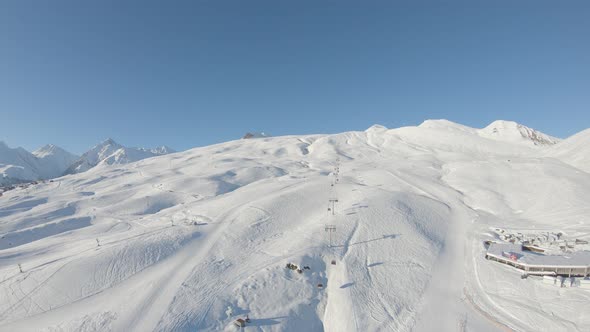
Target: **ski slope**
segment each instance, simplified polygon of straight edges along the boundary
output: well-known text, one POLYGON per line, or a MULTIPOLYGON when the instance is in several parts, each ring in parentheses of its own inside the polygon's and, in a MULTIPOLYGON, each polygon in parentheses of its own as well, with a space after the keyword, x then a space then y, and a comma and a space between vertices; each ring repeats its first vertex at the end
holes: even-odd
MULTIPOLYGON (((327 135, 286 136, 233 141, 143 160, 134 163, 97 168, 24 189, 6 192, 0 201, 0 331, 235 331, 234 320, 248 315, 251 320, 245 331, 589 331, 590 317, 584 309, 590 301, 589 290, 554 288, 532 279, 522 280, 518 271, 485 260, 482 241, 489 238, 489 227, 560 231, 583 239, 590 236, 589 214, 590 174, 572 165, 567 153, 556 153, 567 140, 551 146, 522 143, 522 127, 507 125, 492 135, 482 135, 482 131, 441 120, 430 120, 420 126, 389 129, 376 125, 364 131, 327 135), (310 267, 301 273, 285 268, 287 262, 310 267), (335 225, 331 247, 325 225, 335 225), (328 209, 328 199, 338 199, 333 215, 328 209)), ((584 153, 582 143, 576 143, 576 154, 584 153)))

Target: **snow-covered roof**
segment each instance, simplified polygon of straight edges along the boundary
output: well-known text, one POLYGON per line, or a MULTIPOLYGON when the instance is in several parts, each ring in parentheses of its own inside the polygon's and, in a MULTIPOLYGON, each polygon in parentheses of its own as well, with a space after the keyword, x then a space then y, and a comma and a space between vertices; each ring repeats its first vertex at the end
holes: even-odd
POLYGON ((508 252, 517 254, 518 258, 516 262, 522 264, 533 266, 561 266, 568 267, 577 266, 585 267, 590 266, 590 251, 579 251, 562 255, 549 255, 537 253, 530 251, 526 251, 522 249, 522 245, 509 243, 492 243, 488 249, 488 255, 492 255, 500 258, 509 259, 503 256, 503 252, 508 252))

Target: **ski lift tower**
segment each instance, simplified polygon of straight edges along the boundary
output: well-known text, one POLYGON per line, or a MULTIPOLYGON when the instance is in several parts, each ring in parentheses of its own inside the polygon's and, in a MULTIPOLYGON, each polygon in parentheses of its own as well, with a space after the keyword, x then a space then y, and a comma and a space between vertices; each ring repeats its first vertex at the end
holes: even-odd
POLYGON ((335 232, 336 230, 336 226, 334 225, 326 225, 325 227, 325 231, 329 233, 329 246, 332 247, 332 232, 335 232))
POLYGON ((330 198, 329 200, 329 204, 328 211, 331 211, 333 216, 334 214, 335 216, 335 203, 339 202, 337 198, 330 198))

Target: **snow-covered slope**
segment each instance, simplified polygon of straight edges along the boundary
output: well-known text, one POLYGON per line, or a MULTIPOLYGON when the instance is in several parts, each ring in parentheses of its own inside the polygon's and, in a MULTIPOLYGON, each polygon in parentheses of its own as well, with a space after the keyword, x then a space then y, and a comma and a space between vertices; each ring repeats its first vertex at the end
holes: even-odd
POLYGON ((51 144, 49 144, 34 151, 32 154, 38 158, 41 165, 39 171, 42 178, 53 178, 63 175, 67 168, 71 166, 79 157, 66 151, 58 146, 51 144))
POLYGON ((562 141, 550 149, 544 154, 547 156, 551 156, 559 159, 571 165, 587 172, 590 172, 590 129, 587 129, 562 141))
POLYGON ((0 185, 4 185, 37 180, 55 178, 63 175, 82 172, 98 165, 111 165, 124 164, 141 160, 147 158, 176 152, 169 147, 163 146, 151 149, 139 148, 127 148, 115 142, 111 139, 107 139, 84 154, 80 157, 72 154, 57 146, 52 144, 45 145, 31 153, 22 148, 9 148, 5 143, 0 141, 0 185))
POLYGON ((512 121, 507 121, 499 120, 493 122, 485 128, 478 130, 480 136, 510 142, 532 145, 552 145, 558 143, 560 139, 544 134, 538 131, 512 121))
POLYGON ((589 331, 590 319, 582 306, 590 301, 590 291, 551 287, 531 278, 523 281, 517 271, 485 260, 482 242, 491 227, 563 231, 570 236, 589 238, 587 198, 590 194, 590 175, 546 153, 546 147, 482 137, 476 129, 434 120, 421 126, 390 129, 376 125, 364 131, 325 135, 288 136, 234 141, 109 167, 98 167, 23 190, 13 190, 0 197, 0 318, 0 331, 234 331, 233 320, 248 315, 251 320, 245 330, 260 331, 532 331, 589 331), (288 262, 301 267, 301 273, 285 268, 288 262), (338 200, 333 211, 328 200, 338 200))
POLYGON ((444 119, 438 120, 427 120, 418 126, 421 128, 439 129, 446 130, 463 132, 471 134, 477 134, 477 129, 473 128, 444 119))
POLYGON ((164 145, 162 146, 150 149, 140 148, 138 149, 148 151, 155 155, 163 155, 178 152, 170 147, 164 145))
POLYGON ((38 170, 39 164, 37 159, 29 152, 21 148, 9 148, 4 142, 0 141, 0 185, 20 182, 30 180, 38 179, 39 177, 38 170))
POLYGON ((61 176, 77 157, 54 145, 47 145, 31 153, 22 148, 9 148, 4 142, 0 142, 0 185, 51 178, 61 176))
POLYGON ((530 146, 541 146, 552 145, 558 143, 560 139, 547 135, 538 131, 512 121, 498 120, 493 122, 484 128, 480 129, 473 128, 459 124, 446 120, 427 120, 418 127, 425 128, 453 131, 466 133, 504 142, 520 144, 530 146))
POLYGON ((121 145, 110 138, 95 146, 85 153, 68 168, 65 172, 67 174, 71 174, 84 172, 98 165, 114 165, 125 164, 160 155, 176 152, 168 147, 164 146, 152 149, 138 148, 129 148, 121 145))

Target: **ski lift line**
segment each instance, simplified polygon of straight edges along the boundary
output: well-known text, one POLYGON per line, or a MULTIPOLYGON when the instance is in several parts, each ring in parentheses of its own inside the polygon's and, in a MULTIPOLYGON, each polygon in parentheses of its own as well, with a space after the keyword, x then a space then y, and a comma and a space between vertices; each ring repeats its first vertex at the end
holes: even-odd
MULTIPOLYGON (((82 251, 74 255, 68 256, 62 259, 72 258, 70 261, 66 262, 52 273, 46 278, 42 281, 37 283, 37 284, 32 290, 27 293, 22 292, 24 296, 16 301, 13 305, 10 306, 0 313, 0 317, 4 317, 9 311, 12 311, 25 300, 30 298, 32 294, 45 285, 48 281, 50 279, 56 274, 60 271, 66 266, 74 261, 82 259, 82 257, 73 257, 78 256, 83 253, 88 251, 92 251, 96 249, 94 246, 93 247, 82 251)), ((25 272, 27 277, 35 270, 39 267, 46 264, 41 264, 25 272)), ((51 309, 56 309, 64 306, 68 304, 66 304, 51 309)), ((17 274, 17 276, 21 274, 17 274)), ((6 279, 6 281, 10 279, 6 279)))
POLYGON ((331 210, 333 216, 334 214, 335 216, 335 205, 338 201, 338 199, 336 198, 332 198, 330 199, 329 200, 329 205, 328 209, 329 213, 331 210))
MULTIPOLYGON (((62 268, 66 265, 70 263, 75 260, 80 259, 80 257, 75 257, 80 255, 89 251, 93 251, 97 248, 94 245, 90 247, 86 249, 76 253, 72 255, 66 256, 52 260, 48 262, 44 262, 34 266, 30 268, 25 271, 27 278, 30 273, 36 271, 43 266, 59 261, 72 258, 71 259, 71 260, 65 263, 56 271, 46 279, 50 278, 62 268)), ((12 278, 17 276, 20 274, 16 274, 16 275, 7 278, 1 281, 0 280, 0 284, 12 279, 12 278)))
POLYGON ((335 232, 336 230, 336 226, 334 225, 326 225, 325 227, 325 231, 329 233, 329 241, 330 245, 328 246, 332 247, 332 232, 335 232))

